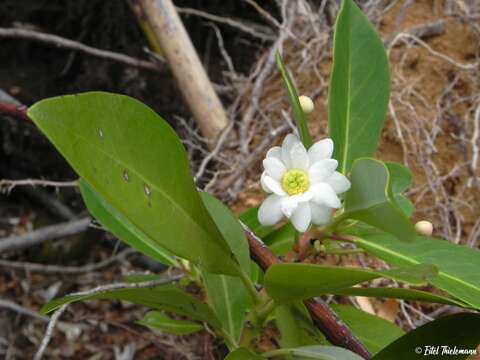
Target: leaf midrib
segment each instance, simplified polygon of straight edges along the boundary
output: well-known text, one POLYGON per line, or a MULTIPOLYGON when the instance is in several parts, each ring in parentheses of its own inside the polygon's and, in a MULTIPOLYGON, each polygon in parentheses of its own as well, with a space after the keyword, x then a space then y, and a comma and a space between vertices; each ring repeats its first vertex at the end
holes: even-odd
MULTIPOLYGON (((389 254, 393 256, 404 260, 414 265, 420 264, 422 263, 410 257, 400 254, 389 249, 372 242, 366 240, 361 238, 357 238, 356 242, 364 243, 369 246, 376 248, 379 250, 389 254)), ((443 276, 458 283, 459 283, 476 291, 480 291, 480 288, 479 288, 472 284, 464 281, 456 277, 449 275, 449 274, 439 270, 438 276, 443 276)), ((469 301, 468 304, 473 305, 469 301)))
MULTIPOLYGON (((176 208, 178 208, 195 226, 201 230, 204 235, 207 235, 207 239, 210 237, 208 233, 203 227, 199 225, 183 207, 179 205, 166 193, 156 186, 152 181, 148 180, 135 169, 127 165, 123 162, 113 157, 107 152, 99 146, 80 135, 72 130, 71 130, 60 121, 55 121, 56 124, 63 128, 66 132, 71 134, 75 138, 80 140, 96 149, 103 154, 108 158, 114 161, 116 164, 129 170, 136 175, 145 183, 149 185, 159 193, 163 197, 176 208)), ((129 219, 134 225, 138 227, 132 219, 129 219)))

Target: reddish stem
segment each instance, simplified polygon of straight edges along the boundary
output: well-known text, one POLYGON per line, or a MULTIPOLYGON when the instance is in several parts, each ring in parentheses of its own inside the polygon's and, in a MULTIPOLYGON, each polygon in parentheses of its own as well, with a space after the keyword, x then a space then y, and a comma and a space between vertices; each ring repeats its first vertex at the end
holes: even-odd
POLYGON ((27 112, 27 107, 24 105, 17 105, 13 103, 4 102, 0 102, 0 114, 5 114, 28 122, 31 123, 31 119, 28 117, 27 112))
MULTIPOLYGON (((351 331, 325 303, 322 300, 308 299, 304 303, 314 323, 332 344, 346 348, 356 353, 366 359, 370 359, 371 355, 364 345, 359 341, 351 331)), ((251 257, 265 272, 270 265, 281 262, 263 242, 249 228, 242 224, 249 243, 251 257)))

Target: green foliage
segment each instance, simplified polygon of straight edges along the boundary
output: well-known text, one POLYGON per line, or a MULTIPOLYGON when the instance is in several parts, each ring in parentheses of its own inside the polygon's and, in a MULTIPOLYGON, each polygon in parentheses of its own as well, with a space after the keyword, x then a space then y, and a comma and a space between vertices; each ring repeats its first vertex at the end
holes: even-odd
MULTIPOLYGON (((392 190, 392 183, 391 176, 386 165, 379 161, 372 159, 366 158, 356 160, 352 168, 351 179, 352 186, 345 199, 345 210, 344 217, 356 219, 382 230, 391 233, 401 240, 406 241, 411 241, 415 235, 415 230, 410 222, 396 202, 392 190)), ((396 185, 397 189, 402 187, 400 185, 396 185)))
MULTIPOLYGON (((378 288, 370 287, 366 288, 362 287, 352 287, 332 291, 332 294, 348 296, 360 296, 382 298, 392 298, 417 301, 422 301, 426 302, 444 304, 461 307, 468 308, 471 306, 458 300, 443 296, 428 292, 415 289, 403 288, 392 288, 388 287, 378 288)), ((432 278, 430 282, 435 282, 436 278, 432 278)))
POLYGON ((374 315, 372 315, 348 305, 332 304, 331 307, 336 313, 346 324, 359 339, 368 349, 373 355, 404 334, 404 332, 396 325, 386 320, 374 315))
POLYGON ((142 103, 127 96, 94 92, 77 95, 57 97, 41 101, 30 108, 28 114, 42 131, 63 155, 78 174, 88 182, 103 199, 150 238, 176 255, 198 263, 213 272, 234 275, 238 274, 238 267, 228 247, 202 203, 192 180, 184 148, 172 128, 152 110, 142 103))
POLYGON ((99 293, 70 295, 52 301, 42 307, 41 312, 45 314, 49 313, 57 309, 62 305, 80 301, 103 299, 118 300, 122 300, 154 309, 173 312, 178 314, 187 316, 192 319, 207 323, 216 328, 220 328, 220 322, 210 307, 173 284, 168 284, 146 288, 126 288, 107 290, 99 293))
MULTIPOLYGON (((430 322, 420 327, 415 329, 401 337, 374 356, 372 360, 414 359, 423 359, 429 355, 424 355, 425 346, 440 347, 440 351, 438 355, 442 356, 442 346, 460 349, 475 349, 480 343, 480 314, 468 313, 461 313, 444 317, 430 322)), ((461 354, 457 355, 444 355, 450 359, 460 360, 469 358, 469 354, 461 354)), ((432 354, 430 356, 437 357, 432 354)))
POLYGON ((268 355, 268 357, 277 356, 277 355, 290 356, 294 360, 305 360, 309 359, 326 360, 332 360, 336 359, 347 360, 363 360, 363 358, 350 351, 344 349, 339 347, 331 346, 306 346, 302 347, 282 349, 278 350, 269 352, 263 355, 268 355))
POLYGON ((480 251, 451 243, 447 241, 427 237, 417 236, 412 243, 404 243, 397 241, 391 236, 387 234, 370 235, 356 240, 356 244, 372 254, 392 264, 400 266, 424 263, 434 264, 439 270, 438 276, 429 280, 432 284, 473 307, 480 309, 480 273, 478 269, 480 262, 480 251))
MULTIPOLYGON (((213 274, 203 270, 202 274, 208 301, 222 323, 224 329, 233 339, 238 340, 240 337, 248 307, 253 304, 240 278, 224 275, 213 274)), ((250 260, 248 244, 243 230, 238 221, 228 208, 221 201, 210 195, 202 191, 201 196, 206 207, 220 231, 238 260, 243 270, 248 274, 250 271, 250 260)))
POLYGON ((186 320, 182 320, 174 319, 166 315, 165 313, 156 311, 150 311, 144 316, 142 320, 137 321, 136 323, 150 328, 159 330, 165 333, 168 333, 176 335, 188 335, 199 331, 203 329, 202 325, 198 323, 186 320))
POLYGON ((228 354, 225 360, 264 360, 264 358, 251 352, 251 351, 245 348, 239 348, 228 354))
POLYGON ((329 114, 329 133, 335 144, 333 157, 339 161, 339 170, 344 174, 348 173, 354 160, 360 157, 370 156, 374 153, 384 122, 389 99, 389 73, 388 62, 383 44, 369 20, 351 0, 345 0, 338 16, 335 29, 334 43, 333 66, 329 90, 328 110, 329 114))
POLYGON ((308 129, 307 122, 307 118, 301 107, 298 94, 295 86, 282 59, 281 55, 278 52, 276 55, 276 61, 281 73, 282 78, 285 86, 290 104, 292 108, 293 115, 300 135, 301 140, 307 149, 312 145, 312 140, 308 129))
POLYGON ((386 270, 377 270, 349 267, 326 266, 313 264, 296 263, 273 264, 267 271, 265 275, 265 286, 267 291, 272 298, 279 302, 285 302, 295 300, 299 300, 331 293, 360 283, 382 277, 388 278, 413 284, 425 284, 427 279, 431 279, 437 275, 437 271, 434 266, 426 264, 420 264, 416 266, 408 266, 396 269, 386 270))
POLYGON ((80 179, 80 190, 85 204, 89 211, 104 227, 108 229, 117 237, 138 251, 163 264, 174 266, 178 265, 174 255, 169 252, 156 242, 150 238, 118 211, 104 200, 84 179, 80 179))
POLYGON ((275 322, 280 333, 280 343, 282 347, 289 348, 310 345, 315 345, 321 343, 326 343, 324 337, 313 324, 308 312, 303 303, 299 301, 291 303, 278 305, 274 312, 275 322))

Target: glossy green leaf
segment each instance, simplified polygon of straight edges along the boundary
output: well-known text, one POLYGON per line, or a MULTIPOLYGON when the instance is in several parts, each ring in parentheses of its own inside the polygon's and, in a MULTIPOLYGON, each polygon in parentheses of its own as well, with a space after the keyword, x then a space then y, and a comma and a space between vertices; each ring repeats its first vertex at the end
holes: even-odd
POLYGON ((364 159, 359 159, 354 163, 351 174, 351 190, 347 193, 345 201, 345 212, 343 216, 359 220, 384 231, 391 233, 401 240, 406 241, 412 241, 415 235, 415 230, 410 222, 396 202, 391 189, 390 176, 387 166, 383 163, 373 159, 366 158, 364 159))
POLYGON ((346 288, 367 281, 382 277, 388 278, 413 284, 425 284, 426 280, 436 276, 437 271, 434 266, 426 264, 422 264, 387 270, 378 270, 348 267, 325 266, 321 265, 300 263, 283 263, 272 265, 267 271, 265 275, 265 287, 270 296, 280 302, 305 299, 326 294, 330 294, 340 289, 346 288))
POLYGON ((358 158, 373 155, 384 124, 389 98, 389 67, 383 44, 373 26, 352 0, 345 0, 338 16, 335 29, 333 57, 334 61, 330 83, 328 104, 329 114, 329 133, 335 144, 333 157, 339 161, 339 170, 344 174, 348 173, 354 160, 358 158))
POLYGON ((392 162, 384 162, 387 168, 390 175, 391 187, 393 194, 400 194, 406 191, 412 184, 412 175, 409 169, 403 165, 398 163, 392 162))
POLYGON ((276 61, 282 77, 287 93, 290 104, 291 105, 293 114, 298 130, 302 142, 307 149, 312 145, 312 141, 307 124, 307 118, 301 107, 299 100, 299 96, 297 92, 296 88, 282 59, 281 55, 277 51, 276 56, 276 61))
POLYGON ((114 300, 122 300, 154 309, 169 311, 184 315, 196 320, 209 323, 212 327, 216 328, 220 327, 220 322, 209 306, 196 298, 188 294, 175 285, 169 284, 146 288, 127 288, 108 290, 98 293, 90 295, 86 294, 69 295, 52 301, 42 307, 41 312, 45 314, 55 310, 65 304, 81 301, 105 299, 114 300))
POLYGON ((193 321, 173 319, 162 312, 155 311, 151 311, 144 316, 142 320, 135 322, 138 324, 154 329, 160 330, 165 333, 168 333, 176 335, 186 335, 194 333, 199 331, 203 329, 202 325, 193 321))
POLYGON ((357 245, 363 248, 368 252, 392 264, 399 266, 426 263, 434 264, 440 272, 437 277, 430 279, 431 284, 445 291, 451 295, 480 310, 480 272, 478 268, 480 261, 480 251, 443 240, 417 236, 413 242, 407 244, 399 241, 387 234, 378 234, 360 238, 355 241, 357 245))
POLYGON ((300 301, 292 303, 282 304, 276 307, 274 312, 275 322, 280 333, 280 337, 279 341, 282 348, 288 348, 311 345, 317 345, 320 343, 326 343, 324 336, 312 322, 311 318, 304 304, 300 301))
POLYGON ((274 231, 264 238, 263 240, 276 255, 284 255, 290 250, 291 250, 294 244, 296 231, 291 223, 287 223, 274 231))
POLYGON ((336 304, 330 304, 330 306, 341 319, 367 348, 373 355, 404 334, 404 331, 394 324, 377 316, 367 313, 352 306, 336 304))
POLYGON ((58 97, 38 102, 29 109, 28 115, 63 155, 78 174, 88 182, 107 202, 147 236, 176 255, 200 264, 212 272, 234 275, 238 274, 238 265, 232 256, 228 246, 220 234, 201 201, 192 179, 185 150, 172 128, 152 110, 140 102, 127 96, 98 92, 58 97))
MULTIPOLYGON (((208 301, 222 323, 224 329, 229 335, 237 341, 240 337, 248 308, 251 304, 251 299, 242 282, 239 278, 225 275, 212 274, 207 271, 202 271, 202 275, 204 282, 208 301)), ((249 274, 251 269, 248 243, 245 236, 243 229, 236 218, 224 204, 213 196, 202 191, 201 196, 206 207, 214 221, 235 255, 245 273, 249 274)))
POLYGON ((150 238, 118 211, 109 204, 82 178, 80 181, 80 189, 82 197, 90 213, 106 228, 115 236, 143 254, 150 257, 155 260, 166 265, 177 266, 178 264, 174 255, 165 249, 156 242, 150 238))
POLYGON ((406 334, 398 339, 374 356, 372 360, 381 360, 404 359, 412 360, 430 358, 444 358, 459 360, 468 358, 472 353, 466 354, 441 354, 448 349, 454 350, 454 348, 473 351, 480 343, 480 314, 472 313, 460 313, 441 318, 428 323, 406 334), (428 352, 438 350, 438 354, 428 352))
POLYGON ((363 358, 356 354, 350 351, 340 347, 330 346, 325 346, 317 345, 315 346, 307 346, 295 348, 274 350, 267 353, 263 354, 263 356, 270 358, 274 356, 290 356, 294 360, 305 360, 309 359, 326 360, 363 360, 363 358))
POLYGON ((264 360, 264 358, 251 352, 251 351, 245 348, 239 348, 228 354, 225 360, 264 360))
POLYGON ((353 287, 336 290, 332 293, 336 295, 353 296, 360 296, 382 298, 390 298, 437 303, 446 304, 461 307, 469 307, 469 305, 461 301, 436 294, 424 291, 414 289, 402 288, 374 288, 353 287))

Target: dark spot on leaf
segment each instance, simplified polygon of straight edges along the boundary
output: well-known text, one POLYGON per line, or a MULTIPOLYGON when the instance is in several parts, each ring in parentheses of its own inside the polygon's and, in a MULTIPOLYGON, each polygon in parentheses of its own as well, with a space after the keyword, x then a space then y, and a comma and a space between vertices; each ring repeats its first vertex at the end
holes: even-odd
POLYGON ((122 173, 124 180, 128 182, 129 180, 130 182, 130 179, 129 174, 127 170, 123 170, 123 173, 122 173))

